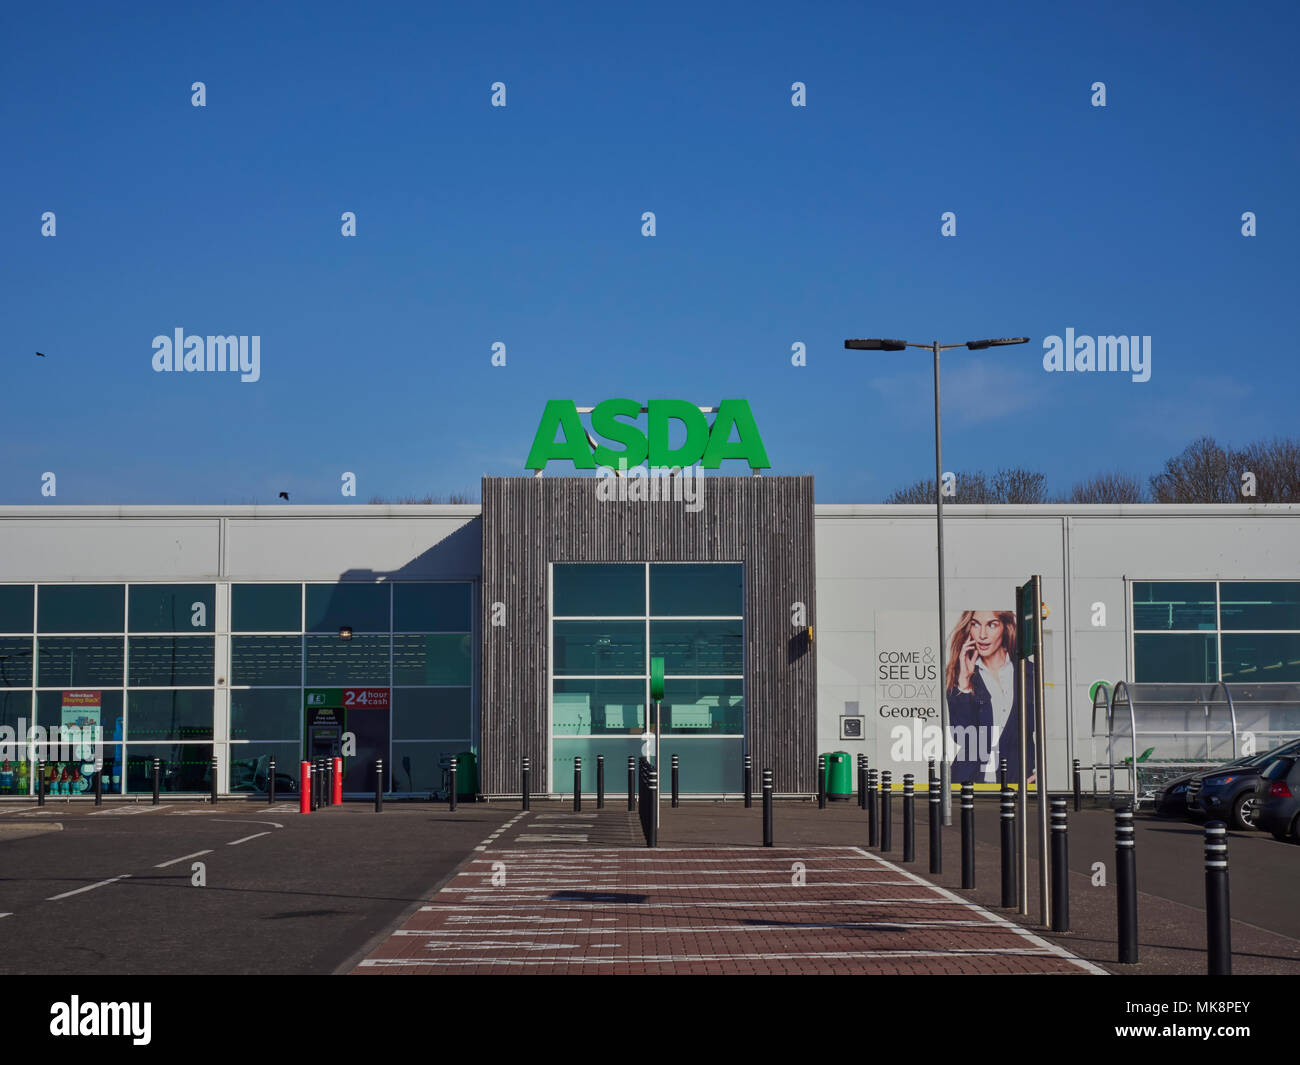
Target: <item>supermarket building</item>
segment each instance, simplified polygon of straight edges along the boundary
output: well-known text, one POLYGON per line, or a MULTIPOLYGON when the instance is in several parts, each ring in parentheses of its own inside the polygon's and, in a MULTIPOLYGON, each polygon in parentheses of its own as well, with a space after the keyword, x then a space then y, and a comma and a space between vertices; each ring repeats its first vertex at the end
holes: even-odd
MULTIPOLYGON (((698 502, 604 498, 599 477, 485 477, 480 505, 0 507, 0 738, 76 720, 100 723, 106 743, 105 791, 148 792, 151 761, 163 759, 169 789, 205 793, 214 755, 221 793, 261 790, 269 756, 282 769, 346 736, 353 744, 345 790, 363 794, 373 787, 373 760, 384 760, 389 794, 425 797, 442 789, 445 758, 473 750, 481 796, 518 794, 520 758, 531 758, 535 791, 569 792, 575 755, 612 766, 611 791, 622 787, 618 768, 645 746, 650 657, 664 656, 663 753, 680 755, 683 793, 736 796, 745 754, 774 771, 778 794, 813 793, 817 754, 841 750, 923 778, 922 752, 899 746, 918 722, 937 719, 935 521, 931 506, 815 504, 812 477, 708 475, 698 502)), ((1064 784, 1071 757, 1087 760, 1094 680, 1246 684, 1300 682, 1300 506, 1240 505, 946 506, 946 626, 952 631, 966 611, 1013 611, 1015 587, 1034 573, 1043 576, 1047 747, 1051 778, 1064 784)), ((0 780, 0 793, 29 794, 35 781, 18 757, 0 780)))

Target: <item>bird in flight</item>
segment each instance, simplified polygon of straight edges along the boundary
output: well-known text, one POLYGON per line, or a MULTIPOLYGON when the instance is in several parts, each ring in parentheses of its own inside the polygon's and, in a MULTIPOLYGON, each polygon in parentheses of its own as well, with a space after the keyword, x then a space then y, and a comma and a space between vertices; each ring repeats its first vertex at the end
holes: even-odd
POLYGON ((287 501, 289 500, 289 493, 284 491, 279 492, 279 498, 283 499, 287 501))
POLYGON ((44 353, 38 352, 37 350, 36 355, 40 357, 46 357, 44 353))

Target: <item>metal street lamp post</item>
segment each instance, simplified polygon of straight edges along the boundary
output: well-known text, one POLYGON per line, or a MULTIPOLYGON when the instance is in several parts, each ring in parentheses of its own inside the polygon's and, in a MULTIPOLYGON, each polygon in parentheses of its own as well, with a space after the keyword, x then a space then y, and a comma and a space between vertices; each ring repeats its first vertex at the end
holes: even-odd
POLYGON ((895 339, 846 339, 843 346, 850 350, 902 351, 909 347, 930 350, 933 355, 935 426, 935 464, 936 472, 935 497, 937 530, 939 694, 943 756, 940 760, 943 824, 951 826, 951 774, 949 753, 950 735, 948 708, 944 687, 946 670, 945 578, 944 572, 942 476, 940 396, 940 352, 962 346, 970 350, 982 350, 992 347, 1028 343, 1028 337, 977 340, 960 344, 941 345, 937 340, 931 344, 917 344, 895 339))

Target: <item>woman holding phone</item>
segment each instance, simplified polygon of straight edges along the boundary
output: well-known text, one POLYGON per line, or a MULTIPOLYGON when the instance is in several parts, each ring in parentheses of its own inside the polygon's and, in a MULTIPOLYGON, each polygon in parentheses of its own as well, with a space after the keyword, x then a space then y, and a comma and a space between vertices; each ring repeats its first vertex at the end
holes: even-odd
MULTIPOLYGON (((945 686, 955 750, 950 779, 955 783, 967 781, 997 783, 1000 758, 1008 761, 1008 781, 1018 782, 1021 709, 1015 675, 1016 617, 1013 611, 967 611, 962 614, 949 641, 945 686)), ((1026 765, 1030 784, 1034 779, 1035 765, 1034 736, 1034 684, 1033 663, 1025 661, 1029 724, 1026 765)))

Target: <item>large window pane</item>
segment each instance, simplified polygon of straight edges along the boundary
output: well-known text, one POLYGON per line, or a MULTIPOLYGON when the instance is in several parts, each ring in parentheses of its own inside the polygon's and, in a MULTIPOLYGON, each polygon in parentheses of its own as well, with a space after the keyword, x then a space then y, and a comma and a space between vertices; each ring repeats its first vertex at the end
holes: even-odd
POLYGON ((237 685, 300 685, 302 680, 302 636, 232 636, 231 641, 231 683, 237 685))
POLYGON ((645 675, 645 622, 629 621, 556 621, 554 625, 553 663, 555 675, 645 675))
POLYGON ((39 686, 90 686, 121 687, 123 682, 123 639, 119 637, 79 637, 57 638, 37 637, 37 677, 39 686))
POLYGON ((1217 628, 1215 584, 1210 582, 1138 582, 1133 585, 1133 611, 1135 631, 1152 630, 1213 630, 1217 628))
POLYGON ((209 793, 211 789, 211 762, 213 747, 212 743, 178 744, 157 744, 145 743, 126 746, 126 790, 130 793, 152 792, 152 759, 157 756, 161 761, 160 787, 163 792, 196 792, 209 793))
POLYGON ((297 584, 234 584, 232 588, 232 630, 238 632, 301 632, 301 586, 297 584))
POLYGON ((119 633, 123 631, 124 585, 41 585, 38 594, 39 631, 43 633, 119 633))
POLYGON ((0 726, 12 728, 15 732, 15 743, 26 738, 26 730, 35 723, 31 691, 10 691, 0 690, 0 726))
POLYGON ((742 737, 724 738, 665 736, 661 742, 661 781, 669 770, 672 754, 678 754, 680 791, 684 793, 735 794, 743 791, 743 767, 744 741, 742 737))
POLYGON ((398 635, 393 637, 394 685, 470 685, 472 670, 472 640, 469 634, 438 633, 421 635, 398 635))
POLYGON ((231 691, 231 740, 300 740, 304 713, 302 692, 300 688, 274 689, 235 689, 231 691))
POLYGON ((133 686, 212 686, 214 679, 214 637, 136 637, 128 637, 128 685, 133 686))
POLYGON ((31 633, 34 620, 34 585, 0 585, 0 633, 31 633))
POLYGON ((743 616, 743 566, 739 564, 651 564, 650 569, 651 616, 743 616))
POLYGON ((665 696, 661 709, 663 717, 662 728, 665 733, 692 734, 744 734, 743 680, 738 679, 726 680, 665 680, 665 696))
POLYGON ((112 740, 122 740, 124 735, 124 696, 122 691, 109 691, 90 689, 77 689, 70 691, 41 691, 37 693, 37 724, 46 729, 62 725, 66 722, 93 720, 97 715, 105 742, 112 740))
POLYGON ((1261 682, 1275 683, 1300 681, 1300 634, 1226 634, 1222 635, 1223 673, 1222 679, 1227 682, 1261 682))
POLYGON ((393 585, 394 632, 468 632, 472 628, 470 583, 455 582, 451 583, 398 583, 393 585))
MULTIPOLYGON (((395 793, 442 793, 450 785, 443 766, 467 748, 466 742, 393 742, 392 747, 392 770, 384 769, 388 775, 386 790, 395 793)), ((458 774, 457 789, 462 796, 478 789, 476 783, 462 779, 463 774, 458 774)), ((373 790, 373 770, 370 784, 373 790)))
POLYGON ((550 781, 543 785, 555 793, 572 792, 575 757, 581 757, 583 762, 582 784, 584 793, 594 794, 596 787, 596 759, 599 754, 605 757, 607 803, 612 801, 611 797, 625 791, 627 757, 639 757, 644 739, 607 735, 588 738, 555 738, 552 743, 552 760, 550 781))
POLYGON ((470 688, 395 689, 392 693, 392 733, 394 740, 422 740, 445 739, 467 743, 471 735, 472 723, 470 688))
POLYGON ((574 734, 594 734, 640 732, 645 726, 646 683, 644 679, 632 680, 614 680, 580 679, 582 680, 555 680, 552 702, 553 733, 557 735, 574 734))
POLYGON ((306 683, 308 687, 325 686, 361 686, 366 685, 389 686, 390 636, 355 636, 349 640, 343 640, 336 636, 306 636, 306 683))
POLYGON ((390 586, 386 584, 344 584, 331 585, 307 585, 306 608, 307 631, 337 633, 341 627, 351 627, 355 633, 385 633, 390 631, 390 586))
POLYGON ((190 741, 212 739, 213 723, 213 693, 209 691, 131 691, 127 693, 127 741, 181 740, 190 741))
POLYGON ((741 620, 729 621, 651 621, 651 656, 663 656, 666 674, 696 674, 711 675, 743 673, 743 626, 741 620))
POLYGON ((1135 667, 1134 671, 1135 681, 1142 682, 1171 683, 1175 682, 1210 683, 1219 681, 1216 636, 1212 634, 1196 634, 1176 635, 1139 633, 1134 636, 1135 667))
POLYGON ((214 586, 210 584, 188 584, 184 585, 131 585, 128 596, 128 623, 131 632, 210 632, 215 630, 215 597, 214 586))
POLYGON ((231 744, 230 753, 230 766, 228 778, 229 791, 233 793, 265 793, 270 760, 275 759, 276 786, 277 798, 281 795, 289 796, 297 793, 301 747, 298 742, 264 743, 231 744))
POLYGON ((1226 630, 1261 629, 1281 629, 1300 630, 1300 581, 1279 581, 1275 582, 1224 582, 1220 584, 1222 628, 1226 630))
POLYGON ((603 564, 556 564, 553 568, 553 616, 645 616, 645 567, 639 564, 603 564))
POLYGON ((31 637, 23 638, 0 638, 0 688, 31 687, 32 683, 34 659, 33 642, 31 637))

